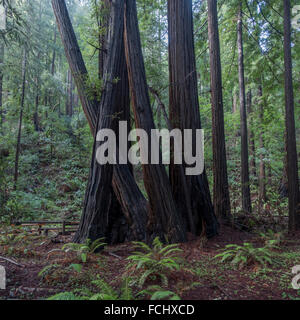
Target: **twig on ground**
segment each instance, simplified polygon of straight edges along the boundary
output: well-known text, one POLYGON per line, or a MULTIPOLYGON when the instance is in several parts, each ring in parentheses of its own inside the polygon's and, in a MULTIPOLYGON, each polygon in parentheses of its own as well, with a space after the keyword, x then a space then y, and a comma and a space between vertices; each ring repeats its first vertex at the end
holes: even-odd
POLYGON ((0 256, 0 260, 1 259, 8 262, 20 267, 24 268, 25 266, 18 263, 8 258, 0 256))
POLYGON ((120 259, 118 260, 123 260, 123 258, 113 253, 109 252, 108 253, 108 254, 114 257, 120 259))

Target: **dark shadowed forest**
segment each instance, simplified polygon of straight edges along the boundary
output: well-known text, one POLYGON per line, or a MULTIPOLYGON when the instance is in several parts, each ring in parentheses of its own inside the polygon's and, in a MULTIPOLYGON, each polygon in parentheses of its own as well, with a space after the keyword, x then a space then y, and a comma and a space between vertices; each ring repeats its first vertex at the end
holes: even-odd
POLYGON ((300 2, 292 0, 0 0, 0 300, 300 300, 300 195, 299 191, 300 89, 300 2), (163 134, 167 134, 169 144, 167 149, 163 134))

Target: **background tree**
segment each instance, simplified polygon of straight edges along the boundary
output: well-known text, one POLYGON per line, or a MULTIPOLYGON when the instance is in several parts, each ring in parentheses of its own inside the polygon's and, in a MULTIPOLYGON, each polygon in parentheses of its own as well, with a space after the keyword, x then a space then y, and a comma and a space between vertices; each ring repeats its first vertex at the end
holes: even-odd
POLYGON ((284 1, 284 55, 285 77, 285 96, 286 118, 286 131, 287 167, 288 185, 289 207, 289 231, 300 230, 300 215, 299 204, 300 200, 299 187, 298 168, 296 144, 295 126, 294 109, 294 102, 293 83, 292 68, 291 45, 291 7, 290 0, 284 1))
MULTIPOLYGON (((197 78, 197 74, 194 48, 192 6, 192 1, 168 0, 168 7, 169 35, 169 45, 170 101, 170 118, 173 128, 177 128, 181 130, 188 129, 193 129, 193 152, 195 152, 195 135, 196 130, 201 128, 198 97, 197 78)), ((216 235, 218 231, 218 226, 212 203, 206 172, 200 175, 186 177, 186 181, 191 203, 187 204, 184 189, 184 183, 180 171, 180 166, 171 163, 170 168, 170 178, 173 194, 177 205, 186 222, 189 231, 196 230, 196 234, 200 234, 204 228, 203 221, 205 224, 205 230, 208 237, 216 235), (190 226, 187 214, 186 215, 188 204, 192 208, 194 226, 190 226)))
POLYGON ((224 127, 224 117, 222 85, 222 72, 220 54, 220 48, 218 23, 217 0, 208 0, 208 26, 210 50, 210 66, 211 80, 212 124, 213 160, 214 182, 214 208, 217 216, 227 219, 230 217, 230 203, 227 169, 227 162, 224 127))
POLYGON ((244 57, 243 40, 242 17, 242 2, 240 2, 238 12, 237 34, 238 42, 238 55, 239 77, 240 99, 240 106, 241 128, 241 172, 242 194, 242 206, 243 210, 247 213, 252 213, 251 202, 250 188, 249 169, 249 162, 248 139, 247 119, 246 106, 245 86, 244 63, 244 57))

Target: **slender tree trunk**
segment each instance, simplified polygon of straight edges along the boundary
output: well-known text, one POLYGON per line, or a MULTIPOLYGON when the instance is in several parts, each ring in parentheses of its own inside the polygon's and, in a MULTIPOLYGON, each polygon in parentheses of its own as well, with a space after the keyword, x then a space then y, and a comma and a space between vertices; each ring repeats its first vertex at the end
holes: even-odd
POLYGON ((299 206, 300 198, 299 189, 298 166, 297 159, 296 138, 295 127, 294 104, 293 82, 292 73, 291 39, 291 5, 290 0, 283 0, 284 10, 284 54, 285 76, 285 95, 286 117, 286 137, 287 159, 288 194, 289 198, 289 231, 291 232, 300 229, 300 210, 299 206))
POLYGON ((36 81, 36 88, 35 105, 35 110, 33 118, 34 127, 37 132, 40 130, 39 124, 38 111, 39 103, 40 95, 39 97, 40 91, 40 81, 39 76, 37 76, 36 81))
MULTIPOLYGON (((68 13, 64 0, 52 0, 53 9, 56 16, 57 24, 60 31, 62 42, 64 46, 67 59, 73 74, 80 100, 90 126, 93 136, 96 132, 97 119, 99 104, 96 99, 92 99, 88 93, 86 82, 88 75, 77 41, 68 13)), ((136 240, 145 240, 145 228, 147 217, 147 202, 138 187, 128 165, 115 165, 113 175, 113 185, 114 191, 120 203, 122 210, 125 215, 130 216, 128 223, 133 231, 132 234, 136 235, 136 240)), ((129 111, 129 107, 124 112, 124 118, 128 119, 129 111)), ((81 236, 77 234, 75 239, 80 240, 81 236)), ((122 79, 126 78, 122 75, 122 79)))
POLYGON ((238 100, 237 94, 234 90, 233 94, 232 109, 232 113, 236 113, 237 111, 237 101, 238 103, 237 99, 238 100))
POLYGON ((68 70, 67 73, 67 84, 66 101, 66 114, 68 117, 72 117, 72 111, 73 105, 72 107, 73 101, 73 84, 72 75, 70 70, 68 70))
POLYGON ((3 100, 3 80, 4 76, 3 72, 4 58, 4 45, 3 41, 1 41, 0 46, 0 133, 3 134, 3 127, 4 117, 3 100))
POLYGON ((20 114, 19 119, 18 132, 16 150, 15 162, 14 181, 14 187, 15 191, 17 189, 17 185, 19 173, 19 160, 21 145, 22 125, 24 108, 25 100, 25 94, 26 78, 27 58, 27 52, 25 48, 24 50, 24 54, 22 66, 22 88, 21 95, 20 114))
MULTIPOLYGON (((38 63, 37 73, 35 83, 36 81, 36 87, 35 106, 35 111, 33 117, 33 122, 35 130, 36 131, 38 132, 40 130, 39 121, 39 114, 38 116, 39 111, 38 108, 39 110, 40 91, 40 64, 41 52, 39 49, 37 57, 38 63)), ((42 1, 40 1, 39 4, 39 19, 38 32, 40 35, 41 30, 42 10, 42 1)))
POLYGON ((260 84, 258 91, 258 95, 260 100, 259 103, 259 109, 260 131, 260 139, 259 137, 260 151, 259 182, 259 213, 261 213, 263 208, 263 205, 266 201, 266 178, 265 159, 264 161, 265 155, 263 151, 264 149, 264 136, 263 132, 264 132, 263 126, 264 116, 263 103, 264 105, 262 98, 263 94, 262 90, 262 86, 260 84))
MULTIPOLYGON (((193 146, 193 152, 195 152, 195 134, 196 130, 201 128, 198 95, 198 88, 196 66, 193 31, 192 0, 183 1, 179 0, 168 0, 168 7, 169 35, 169 58, 170 80, 170 119, 173 128, 178 128, 183 132, 184 129, 192 129, 194 137, 193 146)), ((212 237, 216 235, 218 231, 218 223, 214 211, 211 199, 207 177, 205 171, 203 174, 195 176, 186 176, 186 181, 190 198, 190 204, 186 201, 181 172, 181 165, 170 164, 170 178, 173 194, 178 208, 183 217, 189 231, 195 230, 198 235, 205 230, 208 237, 212 237), (189 205, 192 209, 194 226, 192 227, 187 214, 187 209, 189 205)))
POLYGON ((97 16, 99 31, 100 29, 99 38, 99 45, 98 60, 99 74, 99 78, 102 79, 104 70, 105 63, 107 56, 107 34, 109 22, 108 20, 109 16, 110 4, 108 0, 101 0, 101 10, 102 14, 101 17, 97 16))
POLYGON ((217 0, 208 0, 208 28, 210 48, 210 62, 211 84, 212 119, 213 152, 214 193, 214 206, 216 217, 221 217, 226 219, 230 218, 231 213, 228 181, 226 149, 225 139, 224 118, 222 83, 222 74, 220 54, 220 48, 218 22, 217 4, 217 0))
POLYGON ((252 212, 250 191, 249 170, 249 164, 248 141, 247 121, 246 106, 245 87, 244 66, 243 41, 242 18, 242 1, 239 5, 237 30, 238 36, 238 54, 239 76, 240 98, 240 105, 241 127, 241 173, 242 195, 242 208, 244 212, 248 213, 252 212))
MULTIPOLYGON (((288 198, 288 175, 287 170, 288 172, 287 163, 287 145, 285 144, 284 156, 283 163, 283 168, 282 177, 280 182, 279 189, 278 191, 281 198, 288 198)), ((285 142, 286 140, 286 132, 285 134, 285 142)))
POLYGON ((56 48, 55 48, 57 40, 57 28, 55 25, 54 30, 54 34, 53 47, 54 45, 53 50, 51 66, 51 75, 54 76, 55 72, 55 68, 56 52, 56 48))
MULTIPOLYGON (((149 137, 151 137, 151 130, 155 128, 150 102, 140 38, 138 23, 136 4, 136 0, 125 0, 125 49, 129 79, 132 104, 135 116, 136 127, 145 130, 149 137)), ((186 240, 186 235, 181 216, 176 207, 172 194, 166 170, 162 164, 156 165, 143 165, 144 181, 146 190, 149 197, 149 221, 148 225, 151 235, 159 235, 162 239, 165 235, 170 242, 181 242, 186 240)), ((151 156, 149 153, 148 158, 150 163, 151 156)))
POLYGON ((255 138, 253 128, 253 122, 252 115, 253 117, 252 104, 252 92, 250 89, 247 94, 247 98, 248 114, 250 119, 249 138, 249 145, 251 157, 250 162, 251 173, 252 173, 254 179, 256 180, 257 175, 256 166, 256 157, 255 138))

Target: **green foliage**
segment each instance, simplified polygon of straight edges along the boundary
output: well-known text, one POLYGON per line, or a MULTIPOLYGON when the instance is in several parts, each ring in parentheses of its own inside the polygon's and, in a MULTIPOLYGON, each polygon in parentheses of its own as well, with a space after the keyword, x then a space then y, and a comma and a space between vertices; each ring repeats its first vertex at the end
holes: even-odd
POLYGON ((55 272, 59 270, 60 270, 61 266, 62 265, 54 264, 53 264, 45 266, 38 274, 38 277, 42 279, 40 280, 45 280, 47 276, 51 275, 55 272))
POLYGON ((150 300, 181 300, 179 296, 175 293, 171 291, 165 290, 158 286, 151 286, 147 288, 147 289, 140 292, 139 295, 148 295, 151 297, 150 300))
POLYGON ((135 296, 132 289, 130 285, 130 278, 125 278, 119 290, 114 289, 114 288, 98 276, 97 280, 92 281, 92 284, 96 286, 96 287, 99 292, 95 293, 85 289, 74 290, 74 292, 66 292, 54 295, 47 300, 88 300, 95 301, 99 300, 103 301, 115 301, 119 300, 124 301, 128 301, 137 300, 137 297, 144 296, 146 295, 151 297, 151 300, 180 300, 180 297, 172 291, 166 291, 162 289, 158 286, 152 286, 147 289, 140 292, 135 296))
POLYGON ((276 249, 275 241, 270 240, 265 247, 260 248, 256 248, 250 243, 244 243, 243 246, 235 245, 236 244, 227 245, 223 252, 215 256, 215 258, 222 258, 220 262, 225 262, 230 261, 232 265, 236 267, 243 268, 243 267, 255 264, 264 267, 269 264, 269 265, 273 265, 275 255, 272 249, 276 249))
POLYGON ((76 272, 80 273, 82 270, 83 266, 80 264, 71 264, 70 267, 71 268, 75 270, 76 272))
POLYGON ((183 251, 177 247, 179 246, 175 244, 164 246, 158 237, 153 240, 153 248, 142 242, 134 242, 134 243, 140 251, 135 252, 135 253, 127 258, 130 262, 127 267, 127 270, 138 277, 138 284, 141 288, 147 280, 159 278, 166 287, 168 284, 168 276, 171 271, 180 270, 180 258, 174 255, 183 251))
POLYGON ((265 245, 270 245, 271 243, 274 245, 279 246, 282 242, 284 238, 284 237, 283 233, 279 232, 274 232, 274 231, 270 229, 265 233, 260 233, 259 235, 260 239, 262 239, 265 243, 265 245))
POLYGON ((46 300, 53 300, 66 301, 83 300, 87 300, 83 298, 79 296, 78 296, 71 292, 63 292, 50 297, 46 300))
POLYGON ((102 249, 105 247, 106 243, 103 242, 105 238, 101 238, 94 241, 92 241, 89 239, 83 244, 71 243, 65 244, 62 248, 63 251, 67 252, 71 251, 76 252, 76 253, 79 259, 80 258, 83 263, 86 263, 88 258, 88 254, 91 254, 96 252, 97 250, 102 249))
POLYGON ((115 290, 108 284, 102 279, 98 277, 98 279, 92 282, 100 291, 101 292, 94 295, 89 299, 92 300, 135 300, 133 296, 133 294, 132 290, 130 286, 130 279, 128 278, 125 279, 121 287, 120 293, 115 290))

